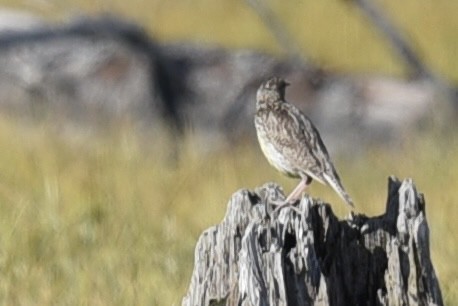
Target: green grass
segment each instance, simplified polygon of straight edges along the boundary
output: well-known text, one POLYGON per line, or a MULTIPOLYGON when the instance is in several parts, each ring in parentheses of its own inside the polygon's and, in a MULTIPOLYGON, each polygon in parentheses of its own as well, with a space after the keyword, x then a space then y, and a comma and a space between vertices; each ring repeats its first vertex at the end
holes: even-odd
MULTIPOLYGON (((26 126, 3 116, 0 120, 0 237, 0 305, 179 305, 187 287, 192 272, 194 247, 199 234, 206 228, 220 221, 225 213, 227 203, 232 193, 241 188, 253 188, 269 181, 277 181, 289 192, 297 181, 284 177, 273 170, 262 157, 259 147, 245 144, 203 156, 196 153, 191 136, 182 148, 182 159, 173 166, 156 138, 149 140, 135 135, 129 127, 106 133, 101 137, 95 136, 84 142, 68 142, 54 129, 45 124, 26 126)), ((458 196, 456 189, 458 178, 458 144, 455 139, 437 140, 438 136, 416 139, 397 152, 378 150, 361 157, 336 161, 344 183, 356 202, 358 211, 371 215, 380 214, 385 208, 387 176, 393 173, 401 178, 412 177, 426 198, 428 219, 431 232, 431 249, 433 261, 446 299, 449 303, 458 299, 458 265, 456 259, 458 242, 456 221, 458 196)), ((347 212, 345 206, 329 188, 314 183, 309 192, 330 202, 337 214, 343 217, 347 212)))

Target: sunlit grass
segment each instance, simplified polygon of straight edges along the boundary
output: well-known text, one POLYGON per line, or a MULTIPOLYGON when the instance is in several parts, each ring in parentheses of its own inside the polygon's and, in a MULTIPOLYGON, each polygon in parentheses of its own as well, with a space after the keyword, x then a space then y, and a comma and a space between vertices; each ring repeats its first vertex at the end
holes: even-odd
MULTIPOLYGON (((204 229, 220 221, 225 213, 227 203, 232 193, 241 188, 252 189, 268 181, 278 181, 288 193, 297 182, 280 175, 267 164, 257 146, 245 144, 204 155, 198 154, 190 136, 181 149, 182 157, 176 164, 167 158, 169 152, 160 145, 164 141, 156 137, 146 138, 135 134, 128 128, 113 131, 81 144, 69 142, 47 125, 24 127, 11 119, 0 117, 0 124, 0 242, 0 304, 47 305, 51 304, 92 305, 179 305, 190 279, 193 263, 194 246, 199 235, 204 229)), ((456 261, 458 226, 456 222, 458 195, 455 191, 458 180, 458 142, 438 140, 428 137, 414 141, 399 152, 377 150, 355 158, 336 161, 345 185, 354 198, 358 211, 370 215, 382 213, 385 207, 387 176, 393 173, 401 178, 412 177, 427 200, 427 215, 431 232, 431 249, 434 263, 447 301, 456 301, 458 265, 456 261)), ((309 192, 332 203, 337 214, 342 217, 348 213, 344 205, 329 188, 314 183, 309 192)))
MULTIPOLYGON (((200 156, 190 135, 181 149, 181 158, 176 164, 168 158, 167 141, 156 134, 148 138, 136 135, 129 127, 76 141, 69 141, 47 124, 26 126, 2 115, 0 122, 0 305, 179 305, 191 275, 195 242, 202 230, 220 221, 225 212, 229 195, 241 188, 253 188, 269 181, 279 182, 288 193, 297 182, 280 175, 267 164, 257 146, 248 143, 200 156)), ((400 178, 412 177, 426 199, 433 261, 447 304, 451 305, 458 300, 457 226, 458 200, 458 142, 451 136, 430 135, 424 138, 414 139, 401 150, 375 150, 360 156, 335 160, 344 184, 354 199, 359 212, 371 215, 381 214, 385 207, 387 178, 392 173, 400 178)), ((272 36, 243 1, 165 1, 161 0, 43 1, 0 0, 0 4, 35 11, 47 18, 60 19, 75 13, 116 13, 140 23, 161 40, 194 40, 234 47, 247 47, 282 53, 272 36)), ((357 9, 348 1, 316 1, 270 2, 306 55, 328 68, 348 72, 402 73, 403 66, 357 9)), ((378 2, 402 29, 429 65, 448 78, 458 82, 458 17, 458 1, 385 0, 378 2)), ((333 208, 340 217, 348 213, 339 198, 327 187, 313 184, 309 193, 333 203, 333 208)))

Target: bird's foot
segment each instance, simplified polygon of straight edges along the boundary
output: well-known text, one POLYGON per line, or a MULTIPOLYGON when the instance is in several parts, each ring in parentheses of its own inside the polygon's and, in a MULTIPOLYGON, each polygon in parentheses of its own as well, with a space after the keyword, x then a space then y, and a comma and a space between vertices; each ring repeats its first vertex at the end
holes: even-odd
POLYGON ((270 204, 274 206, 281 206, 287 203, 285 200, 268 200, 268 204, 270 204))
POLYGON ((303 212, 293 205, 295 205, 298 202, 296 201, 287 201, 289 202, 284 201, 282 202, 272 203, 272 204, 277 206, 273 212, 272 211, 272 215, 278 215, 283 208, 289 207, 293 210, 300 214, 303 212))

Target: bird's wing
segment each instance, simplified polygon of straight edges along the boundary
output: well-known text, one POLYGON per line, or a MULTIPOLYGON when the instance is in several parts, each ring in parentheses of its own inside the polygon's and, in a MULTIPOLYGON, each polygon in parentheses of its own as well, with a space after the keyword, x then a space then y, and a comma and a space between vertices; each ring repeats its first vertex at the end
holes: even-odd
POLYGON ((294 122, 297 122, 297 136, 298 140, 306 150, 302 153, 304 157, 302 162, 303 170, 316 180, 324 184, 326 180, 323 174, 333 170, 333 166, 330 157, 317 129, 306 115, 299 111, 300 110, 293 106, 292 108, 291 115, 297 118, 294 122))
POLYGON ((352 207, 354 207, 353 201, 342 185, 340 178, 335 168, 327 150, 320 136, 318 131, 311 121, 303 114, 299 112, 299 114, 302 118, 301 122, 305 122, 303 135, 309 136, 310 145, 314 159, 316 167, 307 172, 307 174, 316 179, 318 177, 317 181, 332 187, 336 192, 346 203, 352 207))
POLYGON ((336 177, 332 175, 328 175, 327 173, 323 173, 324 176, 328 185, 332 187, 336 192, 349 206, 354 207, 353 201, 349 195, 345 190, 342 185, 340 181, 340 179, 336 179, 336 177))
POLYGON ((328 154, 317 131, 308 118, 299 111, 294 105, 285 102, 276 105, 278 108, 263 114, 263 122, 262 127, 269 142, 284 158, 290 164, 291 168, 295 168, 297 173, 299 173, 303 176, 307 175, 324 184, 327 182, 322 174, 326 164, 322 161, 329 160, 328 154))

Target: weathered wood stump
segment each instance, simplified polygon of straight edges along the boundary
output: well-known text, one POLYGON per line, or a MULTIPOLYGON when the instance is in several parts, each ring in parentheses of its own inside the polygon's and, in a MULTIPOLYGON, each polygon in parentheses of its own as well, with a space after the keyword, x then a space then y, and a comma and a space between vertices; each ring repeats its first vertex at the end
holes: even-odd
POLYGON ((333 214, 330 205, 306 196, 295 209, 285 207, 278 216, 272 216, 272 206, 265 204, 285 197, 280 187, 270 182, 252 192, 243 189, 235 193, 229 203, 226 215, 221 223, 208 229, 201 236, 195 249, 195 265, 188 293, 183 300, 182 305, 443 305, 439 284, 430 258, 429 243, 429 230, 425 215, 425 203, 422 195, 417 192, 412 180, 408 179, 402 182, 389 178, 386 214, 371 218, 361 215, 353 215, 341 221, 333 214))

